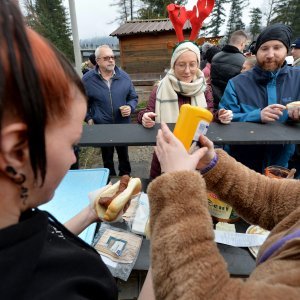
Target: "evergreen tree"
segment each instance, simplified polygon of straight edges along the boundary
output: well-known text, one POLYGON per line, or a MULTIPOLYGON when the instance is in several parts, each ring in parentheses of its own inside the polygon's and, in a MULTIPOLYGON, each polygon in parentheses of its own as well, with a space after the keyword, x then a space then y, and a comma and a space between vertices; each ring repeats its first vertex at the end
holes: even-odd
POLYGON ((255 37, 259 34, 261 30, 262 16, 262 11, 258 8, 252 8, 250 12, 250 19, 251 17, 250 26, 250 31, 252 35, 252 39, 255 40, 255 37))
POLYGON ((282 0, 280 1, 276 1, 276 3, 274 7, 274 12, 272 20, 271 18, 271 23, 282 23, 291 26, 293 30, 294 37, 296 37, 300 36, 300 23, 298 20, 300 13, 300 1, 298 0, 282 0))
POLYGON ((172 3, 174 3, 180 5, 185 5, 187 2, 187 0, 179 0, 175 1, 171 0, 141 0, 142 4, 143 2, 143 7, 138 11, 138 15, 139 19, 156 19, 167 18, 168 16, 167 6, 172 3))
POLYGON ((242 20, 243 9, 248 5, 248 2, 247 2, 243 0, 231 0, 231 6, 230 13, 227 25, 227 40, 233 32, 239 30, 243 30, 245 29, 245 25, 242 20))
POLYGON ((70 61, 74 62, 74 55, 73 46, 71 38, 71 31, 69 19, 68 19, 66 10, 62 3, 62 0, 25 0, 25 8, 27 11, 26 19, 29 26, 30 26, 39 33, 43 36, 49 40, 61 51, 67 56, 70 61))
POLYGON ((213 10, 210 16, 210 21, 208 25, 206 27, 207 33, 213 36, 217 36, 219 35, 221 30, 221 26, 224 24, 226 17, 224 5, 225 3, 229 3, 230 0, 215 0, 215 2, 213 10))

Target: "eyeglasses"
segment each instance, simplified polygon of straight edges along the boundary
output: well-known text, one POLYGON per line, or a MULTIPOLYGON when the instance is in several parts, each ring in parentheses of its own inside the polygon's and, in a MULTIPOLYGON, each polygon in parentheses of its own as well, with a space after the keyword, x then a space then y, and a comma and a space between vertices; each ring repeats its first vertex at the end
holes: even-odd
POLYGON ((188 64, 182 63, 175 64, 175 68, 176 66, 179 70, 184 71, 187 67, 192 71, 196 70, 198 68, 198 64, 195 62, 193 63, 188 64))
POLYGON ((97 59, 100 59, 101 58, 105 61, 109 61, 110 59, 115 60, 115 56, 106 56, 102 57, 98 57, 97 59))

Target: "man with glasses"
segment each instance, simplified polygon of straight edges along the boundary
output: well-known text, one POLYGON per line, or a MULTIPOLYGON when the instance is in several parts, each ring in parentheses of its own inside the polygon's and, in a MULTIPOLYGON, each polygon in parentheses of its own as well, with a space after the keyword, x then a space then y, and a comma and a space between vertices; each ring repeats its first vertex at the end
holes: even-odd
MULTIPOLYGON (((95 52, 97 66, 95 68, 84 75, 82 80, 85 86, 88 99, 88 109, 86 117, 86 121, 89 125, 98 124, 117 124, 130 123, 130 115, 135 109, 138 101, 138 97, 131 80, 128 74, 116 66, 114 54, 111 48, 107 45, 102 45, 97 48, 95 52)), ((115 146, 118 155, 119 165, 119 176, 132 173, 130 165, 127 146, 115 146)), ((109 168, 111 177, 116 175, 113 158, 114 152, 114 147, 101 147, 103 163, 105 168, 109 168)))

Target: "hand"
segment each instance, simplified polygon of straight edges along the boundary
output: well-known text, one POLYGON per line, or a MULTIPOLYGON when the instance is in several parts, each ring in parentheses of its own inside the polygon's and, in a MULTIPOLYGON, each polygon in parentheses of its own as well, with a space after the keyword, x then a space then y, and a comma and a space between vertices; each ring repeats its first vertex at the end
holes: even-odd
POLYGON ((229 124, 232 120, 233 116, 233 114, 231 110, 221 109, 220 109, 218 113, 218 117, 221 123, 225 124, 229 124))
POLYGON ((89 119, 91 120, 88 120, 87 124, 88 122, 88 125, 94 125, 94 123, 93 119, 89 119))
POLYGON ((206 136, 202 135, 201 135, 199 139, 200 144, 204 147, 208 149, 205 155, 200 159, 196 168, 197 169, 203 169, 209 165, 209 164, 215 156, 216 155, 213 142, 209 140, 206 136))
POLYGON ((157 139, 155 150, 157 156, 160 162, 162 172, 170 172, 184 170, 195 170, 200 160, 207 154, 208 148, 204 147, 197 150, 191 154, 188 153, 183 145, 174 135, 169 129, 167 125, 162 122, 161 125, 161 129, 158 130, 157 139))
POLYGON ((126 105, 122 106, 119 108, 121 112, 122 117, 126 117, 130 116, 131 112, 131 107, 129 105, 126 105))
POLYGON ((146 114, 145 112, 142 118, 142 125, 146 128, 152 128, 155 124, 154 118, 158 115, 152 112, 147 112, 146 114))
POLYGON ((261 110, 261 121, 264 123, 273 122, 279 119, 283 114, 283 110, 287 108, 283 105, 279 104, 272 104, 268 106, 261 110))
POLYGON ((288 110, 288 114, 289 118, 290 118, 295 121, 300 121, 300 107, 293 107, 295 108, 291 109, 288 110))

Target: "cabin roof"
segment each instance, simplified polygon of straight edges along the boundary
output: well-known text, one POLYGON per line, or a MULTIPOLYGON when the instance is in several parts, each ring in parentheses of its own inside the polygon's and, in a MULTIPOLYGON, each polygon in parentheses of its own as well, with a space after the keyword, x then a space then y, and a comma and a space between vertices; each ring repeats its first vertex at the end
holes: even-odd
MULTIPOLYGON (((122 36, 139 34, 144 33, 164 32, 167 31, 175 31, 171 22, 169 19, 149 19, 145 20, 138 20, 128 21, 122 25, 110 34, 110 36, 122 36)), ((185 23, 183 30, 191 30, 191 26, 189 20, 185 23)))

